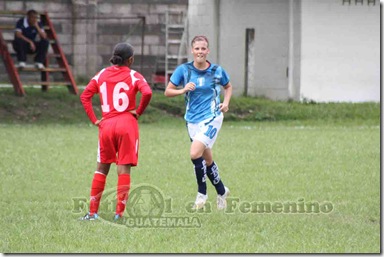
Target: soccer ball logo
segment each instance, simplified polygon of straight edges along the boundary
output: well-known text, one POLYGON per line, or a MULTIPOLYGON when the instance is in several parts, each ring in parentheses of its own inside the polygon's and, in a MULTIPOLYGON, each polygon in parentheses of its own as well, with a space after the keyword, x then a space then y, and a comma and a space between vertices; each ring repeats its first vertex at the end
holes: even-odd
POLYGON ((126 209, 130 217, 160 217, 164 210, 164 198, 159 190, 152 186, 144 185, 145 186, 140 186, 136 188, 130 192, 129 199, 126 209))

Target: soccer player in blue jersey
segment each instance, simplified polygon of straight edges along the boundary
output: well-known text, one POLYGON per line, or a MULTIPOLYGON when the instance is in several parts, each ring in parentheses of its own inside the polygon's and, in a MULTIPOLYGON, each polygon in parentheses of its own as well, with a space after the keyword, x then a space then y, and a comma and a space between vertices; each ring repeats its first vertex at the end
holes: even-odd
POLYGON ((188 133, 191 140, 190 155, 194 168, 198 187, 198 191, 194 206, 195 209, 203 208, 208 198, 206 182, 206 176, 215 187, 217 194, 217 208, 220 210, 226 208, 226 199, 230 191, 223 183, 219 175, 218 167, 213 159, 212 148, 216 140, 223 121, 223 112, 227 112, 232 92, 232 86, 229 80, 229 76, 221 66, 212 63, 207 60, 207 56, 209 53, 209 46, 208 39, 204 36, 195 36, 191 42, 193 58, 192 62, 184 63, 177 67, 171 77, 164 94, 168 97, 172 97, 180 95, 185 95, 186 105, 186 112, 184 117, 187 122, 188 133), (224 89, 224 99, 222 103, 220 101, 220 95, 221 85, 224 89))

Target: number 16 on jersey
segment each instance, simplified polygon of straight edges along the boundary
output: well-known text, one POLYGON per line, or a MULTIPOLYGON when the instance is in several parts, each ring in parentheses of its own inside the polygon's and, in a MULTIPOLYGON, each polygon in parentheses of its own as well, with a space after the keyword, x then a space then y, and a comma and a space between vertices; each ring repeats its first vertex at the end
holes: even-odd
MULTIPOLYGON (((125 91, 129 90, 129 86, 124 82, 119 82, 114 86, 112 98, 112 102, 114 109, 118 112, 122 112, 126 111, 129 105, 129 99, 127 94, 125 91), (124 90, 121 92, 119 91, 124 90)), ((102 98, 102 102, 103 102, 101 106, 102 107, 102 111, 106 113, 110 112, 110 104, 112 104, 108 102, 108 97, 107 86, 106 82, 102 82, 104 83, 100 86, 100 91, 102 98)))

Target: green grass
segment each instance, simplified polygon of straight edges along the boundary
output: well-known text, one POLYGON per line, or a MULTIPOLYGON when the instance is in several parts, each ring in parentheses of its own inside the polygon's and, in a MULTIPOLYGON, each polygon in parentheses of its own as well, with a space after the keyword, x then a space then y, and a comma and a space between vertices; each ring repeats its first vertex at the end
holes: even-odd
MULTIPOLYGON (((241 202, 293 202, 303 199, 307 202, 332 203, 333 211, 329 213, 244 213, 237 207, 232 213, 218 212, 215 207, 215 193, 212 186, 208 186, 209 200, 213 208, 209 213, 187 213, 186 203, 193 201, 196 193, 195 180, 189 156, 189 142, 184 124, 180 119, 170 119, 166 122, 141 124, 141 142, 139 166, 132 170, 132 188, 144 183, 156 186, 167 199, 172 199, 172 216, 197 217, 201 223, 201 228, 131 228, 106 222, 80 222, 76 220, 86 212, 75 213, 72 198, 88 197, 92 175, 96 165, 97 129, 85 123, 73 124, 0 124, 0 146, 2 150, 0 165, 1 182, 0 237, 0 252, 10 253, 206 253, 380 253, 380 125, 339 124, 335 125, 314 123, 298 126, 294 123, 278 122, 225 122, 214 148, 214 157, 220 168, 222 179, 231 190, 231 199, 237 199, 241 202)), ((108 177, 106 190, 114 191, 116 183, 116 174, 114 166, 108 177)))
MULTIPOLYGON (((12 89, 0 89, 0 173, 1 177, 0 240, 0 252, 11 253, 265 253, 380 253, 380 103, 306 103, 275 101, 259 98, 233 98, 214 149, 214 158, 219 166, 222 179, 231 190, 230 202, 238 204, 233 208, 220 212, 215 208, 215 190, 208 184, 209 204, 211 208, 198 213, 190 213, 187 207, 196 197, 196 184, 189 156, 189 141, 182 116, 184 111, 183 97, 166 98, 159 92, 155 92, 149 107, 140 119, 141 144, 139 166, 132 170, 132 192, 142 184, 151 185, 160 190, 168 207, 163 217, 189 217, 197 219, 201 223, 201 228, 140 228, 113 224, 107 221, 93 222, 79 222, 78 218, 85 214, 87 208, 75 209, 74 199, 88 199, 91 181, 96 166, 97 128, 90 125, 77 96, 71 95, 64 89, 53 89, 43 94, 39 89, 27 88, 25 97, 15 97, 12 89), (260 203, 285 204, 289 202, 332 206, 332 212, 306 213, 262 213, 246 208, 260 203)), ((107 180, 105 200, 112 200, 117 180, 114 165, 107 180)), ((112 210, 100 210, 100 215, 112 216, 112 210)), ((94 99, 95 112, 100 113, 99 100, 94 99)))
MULTIPOLYGON (((230 104, 230 110, 225 116, 226 121, 271 122, 283 121, 297 125, 320 124, 336 124, 375 125, 380 123, 380 103, 328 103, 272 101, 263 98, 239 97, 237 98, 233 97, 230 104)), ((14 95, 13 89, 9 88, 2 88, 0 91, 0 120, 2 123, 19 124, 70 124, 87 123, 88 121, 80 102, 78 95, 72 95, 64 88, 52 88, 49 92, 43 93, 39 88, 26 88, 26 97, 18 97, 14 95)), ((162 92, 156 91, 153 96, 149 107, 140 119, 142 123, 148 123, 167 122, 177 117, 182 120, 185 110, 183 97, 166 98, 162 92)), ((94 108, 97 113, 100 113, 99 101, 98 96, 94 98, 94 108)))

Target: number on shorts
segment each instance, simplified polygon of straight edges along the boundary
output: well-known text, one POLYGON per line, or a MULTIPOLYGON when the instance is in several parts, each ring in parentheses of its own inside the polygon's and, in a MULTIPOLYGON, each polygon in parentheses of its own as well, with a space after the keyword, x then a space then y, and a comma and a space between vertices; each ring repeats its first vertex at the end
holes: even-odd
POLYGON ((217 132, 217 128, 215 128, 211 125, 209 125, 208 129, 204 135, 205 135, 211 139, 215 136, 217 132))

